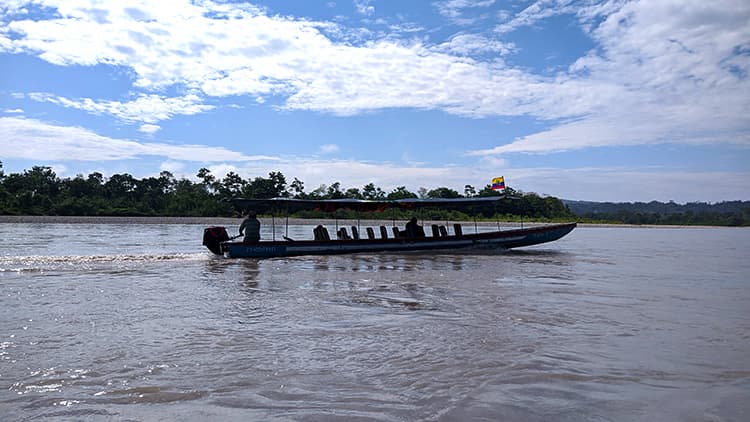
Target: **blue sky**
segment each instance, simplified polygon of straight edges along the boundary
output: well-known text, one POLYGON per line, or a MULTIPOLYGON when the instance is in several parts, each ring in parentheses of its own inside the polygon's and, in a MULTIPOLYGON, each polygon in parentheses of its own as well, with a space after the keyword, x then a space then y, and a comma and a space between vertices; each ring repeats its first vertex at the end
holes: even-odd
POLYGON ((718 201, 750 198, 750 3, 740 0, 695 1, 557 0, 523 1, 477 0, 395 1, 362 0, 294 1, 122 0, 5 0, 0 7, 0 157, 6 174, 48 164, 63 178, 98 171, 106 175, 126 172, 141 178, 167 170, 179 177, 195 178, 198 169, 206 167, 219 177, 232 170, 249 179, 275 170, 304 181, 307 190, 338 181, 345 187, 360 187, 371 182, 388 190, 404 185, 413 190, 446 186, 462 191, 466 183, 480 188, 502 174, 511 188, 569 199, 601 201, 718 201))

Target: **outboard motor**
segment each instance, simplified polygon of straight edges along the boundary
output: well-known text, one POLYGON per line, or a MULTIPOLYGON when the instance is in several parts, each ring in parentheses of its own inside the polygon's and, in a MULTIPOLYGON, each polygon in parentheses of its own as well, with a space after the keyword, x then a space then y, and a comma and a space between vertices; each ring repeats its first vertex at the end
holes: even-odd
POLYGON ((221 244, 223 242, 229 240, 229 237, 225 227, 217 226, 216 227, 212 226, 204 229, 203 244, 205 246, 212 252, 218 255, 222 255, 221 244))

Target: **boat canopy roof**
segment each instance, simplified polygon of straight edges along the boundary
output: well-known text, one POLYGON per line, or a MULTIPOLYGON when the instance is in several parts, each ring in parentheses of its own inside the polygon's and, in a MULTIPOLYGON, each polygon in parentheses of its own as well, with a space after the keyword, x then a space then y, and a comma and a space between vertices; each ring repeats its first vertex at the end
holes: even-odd
POLYGON ((360 211, 380 211, 391 208, 409 209, 430 208, 455 209, 456 210, 482 206, 492 205, 503 199, 516 199, 515 197, 504 195, 497 196, 462 198, 427 198, 423 199, 417 198, 411 198, 396 200, 382 200, 378 201, 353 199, 337 199, 325 200, 285 198, 281 197, 265 199, 234 198, 230 201, 236 208, 246 210, 287 210, 291 212, 308 209, 315 209, 327 212, 331 212, 341 209, 350 209, 360 211))

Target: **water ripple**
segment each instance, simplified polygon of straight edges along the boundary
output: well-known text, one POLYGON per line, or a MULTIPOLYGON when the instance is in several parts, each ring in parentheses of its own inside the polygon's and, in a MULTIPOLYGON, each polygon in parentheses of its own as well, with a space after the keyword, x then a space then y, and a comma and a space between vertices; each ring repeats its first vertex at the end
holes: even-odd
POLYGON ((6 420, 67 419, 153 420, 165 417, 182 420, 522 420, 526 421, 681 420, 740 420, 748 412, 750 328, 746 320, 750 302, 746 281, 750 268, 743 251, 750 250, 748 231, 576 230, 569 238, 545 248, 482 254, 387 254, 259 260, 231 260, 214 257, 200 249, 201 226, 98 226, 4 227, 6 236, 15 237, 36 255, 20 257, 18 248, 0 248, 0 404, 6 420))

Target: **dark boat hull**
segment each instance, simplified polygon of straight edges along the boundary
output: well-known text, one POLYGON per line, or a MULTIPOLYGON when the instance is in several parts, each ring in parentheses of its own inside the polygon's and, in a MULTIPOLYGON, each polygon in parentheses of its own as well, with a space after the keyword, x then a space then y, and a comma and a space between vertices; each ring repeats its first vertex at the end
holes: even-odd
POLYGON ((344 240, 317 241, 313 240, 291 241, 264 241, 257 243, 231 242, 222 242, 220 250, 226 258, 264 258, 309 255, 325 255, 359 253, 420 251, 444 250, 448 251, 468 248, 505 249, 535 245, 549 242, 562 238, 576 227, 576 223, 568 223, 483 233, 436 237, 344 240))

